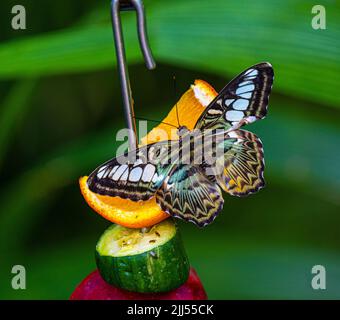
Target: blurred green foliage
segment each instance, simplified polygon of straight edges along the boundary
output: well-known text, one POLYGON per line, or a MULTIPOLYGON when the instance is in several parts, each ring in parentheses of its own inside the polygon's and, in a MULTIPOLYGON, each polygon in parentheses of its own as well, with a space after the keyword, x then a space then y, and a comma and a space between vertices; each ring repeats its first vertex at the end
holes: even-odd
MULTIPOLYGON (((137 42, 134 13, 125 13, 123 18, 128 60, 137 116, 161 120, 179 96, 197 77, 206 80, 219 90, 234 76, 249 66, 261 61, 268 61, 273 64, 276 75, 267 119, 247 128, 259 134, 265 146, 267 187, 259 193, 248 198, 240 199, 225 195, 225 210, 213 224, 202 230, 193 225, 180 222, 184 240, 191 261, 201 277, 210 298, 291 298, 340 298, 340 236, 340 149, 340 109, 339 81, 340 67, 340 4, 334 1, 323 1, 327 11, 327 30, 314 30, 311 26, 313 1, 269 1, 215 0, 209 1, 183 0, 159 1, 145 0, 150 41, 158 67, 152 73, 145 69, 137 42), (325 265, 327 272, 327 291, 314 291, 311 287, 311 267, 318 264, 325 265), (175 73, 177 80, 177 95, 173 91, 172 77, 175 73)), ((109 17, 109 1, 27 1, 27 31, 15 31, 10 28, 11 12, 14 1, 2 0, 0 6, 1 45, 0 49, 0 139, 1 190, 0 197, 0 299, 67 299, 77 284, 94 268, 94 245, 108 223, 89 208, 80 195, 77 179, 114 155, 118 145, 114 135, 124 125, 109 17), (27 268, 27 290, 16 291, 11 288, 11 267, 20 263, 27 268)))

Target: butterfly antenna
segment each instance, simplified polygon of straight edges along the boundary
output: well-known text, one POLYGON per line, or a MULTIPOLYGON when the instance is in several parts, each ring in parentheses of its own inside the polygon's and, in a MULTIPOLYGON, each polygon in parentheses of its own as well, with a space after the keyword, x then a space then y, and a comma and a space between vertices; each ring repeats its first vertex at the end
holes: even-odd
POLYGON ((176 114, 178 125, 179 128, 180 126, 179 115, 178 111, 177 100, 177 90, 176 81, 176 77, 177 76, 173 75, 174 87, 174 93, 176 101, 176 107, 175 105, 176 110, 176 114))
POLYGON ((167 125, 177 128, 175 125, 165 122, 157 120, 148 119, 146 118, 136 117, 134 116, 135 119, 138 120, 148 121, 157 123, 161 123, 167 125))

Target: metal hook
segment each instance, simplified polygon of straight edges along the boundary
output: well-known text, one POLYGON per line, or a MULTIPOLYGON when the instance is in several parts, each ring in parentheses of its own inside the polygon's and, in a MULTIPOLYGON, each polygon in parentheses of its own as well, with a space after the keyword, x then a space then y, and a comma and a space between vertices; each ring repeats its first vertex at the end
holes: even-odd
POLYGON ((129 149, 132 150, 136 149, 138 142, 134 112, 132 95, 126 58, 120 15, 120 10, 135 10, 137 14, 137 26, 139 42, 147 68, 151 70, 156 67, 148 42, 146 27, 146 22, 143 3, 142 0, 112 0, 111 5, 111 11, 112 23, 114 38, 118 69, 121 85, 125 118, 126 123, 129 130, 129 149))

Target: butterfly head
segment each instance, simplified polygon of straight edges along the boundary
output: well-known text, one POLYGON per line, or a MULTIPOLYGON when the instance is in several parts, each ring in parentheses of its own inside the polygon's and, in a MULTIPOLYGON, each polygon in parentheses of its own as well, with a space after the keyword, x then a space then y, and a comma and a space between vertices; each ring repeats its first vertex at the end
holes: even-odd
POLYGON ((180 137, 189 132, 191 131, 185 126, 180 126, 179 128, 178 126, 177 133, 179 137, 180 135, 180 137))

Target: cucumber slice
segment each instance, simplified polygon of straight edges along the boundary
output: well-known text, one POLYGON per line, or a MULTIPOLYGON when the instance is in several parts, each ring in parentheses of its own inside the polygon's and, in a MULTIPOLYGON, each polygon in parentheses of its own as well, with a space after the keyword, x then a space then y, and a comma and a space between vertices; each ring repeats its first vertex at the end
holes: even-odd
POLYGON ((167 292, 180 286, 188 279, 189 273, 189 262, 182 243, 179 232, 172 219, 170 218, 150 228, 136 229, 127 228, 117 225, 113 225, 106 230, 99 240, 96 247, 96 261, 98 269, 103 279, 107 282, 120 288, 136 292, 167 292))

